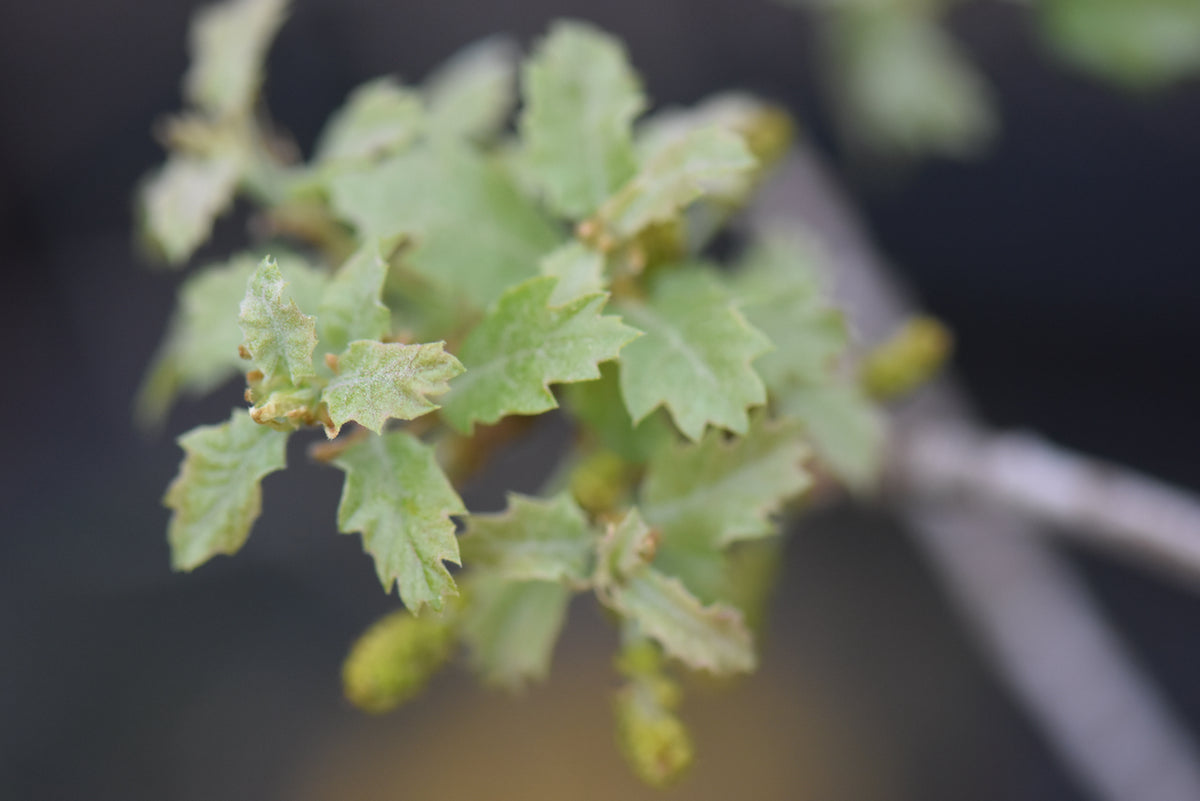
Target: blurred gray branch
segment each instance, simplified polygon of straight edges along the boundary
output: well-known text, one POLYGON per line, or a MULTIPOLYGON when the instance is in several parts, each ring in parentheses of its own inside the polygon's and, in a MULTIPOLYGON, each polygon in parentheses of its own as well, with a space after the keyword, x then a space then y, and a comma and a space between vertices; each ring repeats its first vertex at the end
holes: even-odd
MULTIPOLYGON (((1057 526, 1085 542, 1105 545, 1200 575, 1200 503, 1183 493, 1123 469, 1104 466, 1026 435, 994 433, 979 425, 961 391, 945 378, 926 389, 896 416, 885 499, 905 521, 1003 681, 1041 729, 1049 745, 1090 795, 1104 801, 1192 801, 1200 797, 1200 761, 1195 741, 1130 654, 1072 569, 1039 535, 1057 526)), ((831 263, 836 293, 867 340, 881 340, 916 309, 857 221, 836 183, 802 145, 765 192, 751 219, 764 228, 804 225, 823 247, 831 263)))

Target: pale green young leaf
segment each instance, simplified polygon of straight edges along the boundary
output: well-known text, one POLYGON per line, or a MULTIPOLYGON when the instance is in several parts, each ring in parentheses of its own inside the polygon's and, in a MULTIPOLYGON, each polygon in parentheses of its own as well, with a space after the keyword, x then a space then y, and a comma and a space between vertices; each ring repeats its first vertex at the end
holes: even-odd
POLYGON ((755 361, 756 368, 770 392, 776 392, 796 382, 821 383, 832 379, 832 369, 848 343, 848 333, 843 314, 828 303, 814 270, 815 255, 811 246, 793 236, 771 235, 756 245, 740 264, 730 283, 742 311, 751 324, 766 334, 776 348, 755 361))
POLYGON ((880 412, 866 397, 858 387, 842 380, 819 384, 795 385, 777 397, 776 403, 781 414, 790 415, 802 424, 818 455, 838 477, 854 489, 867 490, 874 484, 881 470, 886 433, 880 412))
POLYGON ((533 580, 565 582, 576 585, 585 584, 590 577, 595 536, 583 511, 567 492, 545 500, 512 493, 508 497, 508 508, 501 514, 473 514, 461 542, 462 554, 470 565, 486 567, 490 572, 510 580, 533 580))
POLYGON ((168 531, 173 568, 190 571, 217 554, 233 554, 241 548, 261 510, 261 480, 270 473, 284 468, 287 434, 254 423, 244 410, 236 410, 227 422, 217 425, 197 427, 177 440, 186 453, 179 472, 168 488, 163 503, 173 511, 168 531))
POLYGON ((380 300, 389 269, 382 252, 382 243, 375 242, 362 247, 343 264, 325 288, 318 307, 317 328, 321 347, 326 352, 339 353, 355 340, 378 340, 386 335, 391 325, 390 311, 380 300))
POLYGON ((470 665, 486 683, 517 690, 530 681, 541 680, 548 674, 555 644, 564 623, 571 595, 570 588, 558 581, 510 581, 488 571, 472 572, 464 590, 469 600, 462 611, 460 635, 467 648, 470 665))
POLYGON ((399 85, 390 76, 370 81, 354 90, 341 108, 336 111, 324 128, 317 142, 314 159, 318 164, 326 163, 369 160, 403 150, 414 142, 423 132, 424 112, 420 95, 416 92, 399 85))
POLYGON ((720 603, 704 606, 679 580, 648 567, 635 572, 624 581, 602 588, 601 598, 617 612, 634 622, 642 634, 658 642, 667 654, 680 660, 693 669, 710 671, 716 675, 752 671, 757 664, 751 636, 738 609, 720 603))
MULTIPOLYGON (((226 262, 208 266, 190 275, 179 288, 177 307, 169 322, 167 334, 139 391, 137 399, 137 419, 141 425, 154 425, 160 423, 177 396, 182 393, 196 396, 206 394, 251 366, 237 354, 243 337, 238 324, 239 308, 259 259, 249 254, 239 254, 226 262)), ((279 257, 278 265, 292 292, 303 303, 312 298, 323 285, 325 274, 302 259, 284 254, 279 257)))
POLYGON ((549 299, 550 306, 560 306, 581 296, 594 294, 606 290, 606 281, 604 275, 604 258, 602 254, 578 240, 573 240, 550 253, 541 261, 540 268, 542 275, 551 276, 560 279, 549 299))
POLYGON ((698 443, 665 448, 649 462, 639 505, 646 520, 663 531, 664 545, 684 545, 696 548, 720 549, 735 541, 770 536, 776 532, 772 517, 785 502, 807 488, 812 481, 802 465, 808 455, 799 427, 793 423, 770 424, 757 414, 745 436, 728 440, 721 431, 713 429, 698 443))
POLYGON ((457 594, 455 584, 443 562, 461 563, 452 515, 465 514, 465 507, 439 466, 432 449, 405 432, 392 432, 377 436, 370 436, 350 446, 333 461, 347 474, 338 513, 339 530, 345 533, 362 532, 364 550, 373 555, 377 573, 386 591, 395 583, 402 601, 415 614, 426 605, 440 612, 446 597, 457 594))
POLYGON ((315 318, 302 313, 287 288, 288 284, 274 259, 265 257, 252 275, 240 308, 238 321, 244 336, 244 344, 257 368, 263 373, 265 381, 269 382, 277 376, 287 374, 294 385, 315 374, 312 362, 317 340, 315 318))
POLYGON ((432 137, 455 137, 480 142, 491 140, 499 134, 515 103, 515 79, 518 48, 512 40, 505 37, 493 36, 470 45, 456 54, 428 77, 424 83, 429 128, 432 137))
POLYGON ((143 233, 150 246, 172 265, 181 265, 210 237, 215 219, 231 205, 237 188, 242 168, 242 160, 239 154, 232 152, 208 157, 185 154, 174 154, 142 187, 140 199, 143 233))
MULTIPOLYGON (((777 119, 779 112, 754 96, 738 92, 725 92, 711 97, 694 106, 683 108, 665 108, 644 119, 638 126, 635 141, 639 163, 648 163, 695 131, 716 127, 744 137, 747 147, 754 156, 759 156, 759 150, 753 144, 761 139, 767 156, 773 156, 777 145, 774 138, 769 141, 759 132, 762 128, 774 133, 774 128, 765 126, 765 121, 777 119)), ((753 188, 756 170, 743 170, 724 173, 702 181, 703 195, 731 203, 742 203, 753 188)))
POLYGON ((749 172, 756 166, 756 162, 740 136, 717 127, 708 127, 692 131, 654 154, 640 169, 632 179, 626 183, 599 208, 594 219, 603 229, 619 240, 630 238, 649 225, 673 219, 689 204, 703 195, 707 187, 749 172))
POLYGON ((444 343, 414 344, 385 343, 369 340, 356 340, 337 359, 337 374, 329 380, 321 396, 327 407, 334 427, 326 432, 332 439, 346 422, 353 420, 379 434, 388 419, 411 420, 439 407, 426 396, 444 394, 449 388, 449 380, 463 372, 463 367, 454 356, 444 351, 444 343))
POLYGON ((561 306, 548 305, 557 280, 550 277, 536 277, 511 288, 503 294, 483 321, 468 335, 459 355, 467 370, 447 398, 443 414, 448 423, 461 432, 470 432, 475 422, 492 423, 509 414, 537 414, 558 406, 548 385, 599 378, 598 363, 615 358, 624 345, 638 336, 638 331, 623 324, 618 317, 600 315, 607 297, 602 294, 582 296, 561 306))
POLYGON ((1152 90, 1200 73, 1200 4, 1190 0, 1044 0, 1033 9, 1045 36, 1062 58, 1080 69, 1129 89, 1152 90))
POLYGON ((619 308, 627 320, 646 333, 623 350, 620 361, 621 395, 634 422, 642 420, 659 405, 665 406, 681 431, 692 440, 698 440, 709 423, 743 434, 750 424, 746 408, 766 402, 766 388, 750 363, 771 349, 769 340, 746 321, 715 277, 695 265, 682 265, 667 271, 654 284, 650 298, 646 302, 626 301, 619 308))
POLYGON ((412 236, 414 247, 406 256, 407 262, 416 273, 485 309, 504 289, 537 273, 539 260, 563 241, 561 233, 517 190, 506 173, 483 157, 450 142, 437 147, 418 147, 394 156, 369 169, 352 170, 329 178, 329 186, 335 212, 355 226, 362 240, 404 233, 412 236))
POLYGON ((570 414, 589 428, 598 438, 601 444, 627 461, 636 464, 645 463, 654 452, 677 437, 665 412, 659 411, 649 414, 635 426, 621 396, 617 362, 607 362, 600 365, 601 377, 597 380, 570 384, 563 388, 563 398, 570 414))
POLYGON ((630 66, 621 42, 591 26, 581 22, 558 22, 523 68, 523 91, 525 104, 520 121, 528 177, 541 189, 550 208, 565 217, 578 220, 588 216, 635 174, 636 163, 632 139, 632 120, 647 105, 636 74, 630 66))
POLYGON ((215 117, 226 117, 248 114, 251 110, 263 80, 263 63, 271 42, 286 17, 288 0, 227 0, 222 3, 203 8, 194 15, 190 31, 191 65, 184 79, 184 93, 190 102, 215 117))

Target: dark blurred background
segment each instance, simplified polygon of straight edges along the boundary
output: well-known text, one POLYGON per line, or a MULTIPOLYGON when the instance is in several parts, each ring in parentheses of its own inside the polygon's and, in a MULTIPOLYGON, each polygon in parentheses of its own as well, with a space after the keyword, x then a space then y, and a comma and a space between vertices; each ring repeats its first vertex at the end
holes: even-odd
MULTIPOLYGON (((385 718, 365 718, 340 700, 339 663, 352 638, 396 600, 382 594, 358 539, 334 533, 338 477, 292 453, 293 469, 266 480, 264 516, 243 553, 183 576, 169 572, 161 494, 178 462, 173 436, 196 424, 224 419, 240 388, 178 407, 160 438, 143 437, 131 426, 131 397, 165 324, 179 277, 149 270, 132 248, 132 189, 163 156, 149 134, 155 119, 178 108, 190 3, 131 0, 8 2, 0 4, 0 314, 8 343, 0 504, 0 799, 339 799, 487 797, 630 798, 638 793, 611 744, 609 655, 615 638, 593 608, 580 602, 558 653, 553 680, 517 700, 488 693, 451 671, 420 702, 385 718)), ((306 145, 353 85, 387 71, 416 80, 457 47, 497 31, 527 42, 557 16, 587 18, 624 37, 656 103, 689 103, 722 88, 748 88, 787 105, 855 191, 872 231, 924 300, 958 335, 957 367, 990 423, 1034 428, 1059 441, 1200 491, 1200 385, 1194 348, 1200 341, 1200 83, 1133 98, 1061 68, 1037 42, 1024 9, 1013 3, 971 3, 954 13, 953 29, 994 85, 1003 130, 989 154, 972 162, 929 161, 882 181, 844 167, 812 69, 813 34, 806 17, 764 0, 691 0, 489 3, 300 0, 270 56, 267 98, 276 119, 306 145)), ((697 687, 684 715, 697 725, 700 765, 671 798, 954 799, 1072 799, 1078 791, 989 672, 903 531, 867 510, 827 512, 795 531, 762 674, 731 688, 697 687)), ((1099 555, 1071 552, 1103 605, 1184 718, 1200 731, 1200 606, 1194 591, 1099 555)), ((533 491, 538 476, 519 470, 554 433, 493 468, 515 490, 533 491)), ((223 222, 200 259, 221 257, 245 240, 237 215, 223 222)), ((467 499, 475 510, 501 506, 500 486, 491 481, 467 499)))

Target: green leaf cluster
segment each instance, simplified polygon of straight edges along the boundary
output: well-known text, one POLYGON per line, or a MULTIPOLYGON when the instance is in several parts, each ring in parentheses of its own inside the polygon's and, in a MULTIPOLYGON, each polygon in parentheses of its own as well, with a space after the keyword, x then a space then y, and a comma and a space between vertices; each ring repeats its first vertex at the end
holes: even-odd
MULTIPOLYGON (((499 39, 476 44, 417 86, 386 77, 365 83, 335 111, 307 162, 286 161, 254 111, 267 42, 285 11, 279 2, 236 0, 201 15, 186 95, 194 108, 171 140, 174 161, 221 137, 242 143, 236 182, 250 193, 269 241, 191 273, 140 397, 142 419, 161 423, 178 397, 205 393, 243 373, 246 405, 222 425, 198 428, 180 438, 185 460, 167 495, 173 563, 185 571, 241 548, 259 514, 262 477, 282 468, 289 437, 316 438, 310 454, 343 474, 337 530, 359 537, 382 585, 407 607, 371 628, 349 654, 344 673, 347 696, 366 710, 382 711, 418 693, 461 645, 467 663, 485 682, 513 689, 546 676, 573 597, 591 594, 621 629, 623 687, 615 704, 620 745, 637 774, 655 785, 672 781, 691 760, 692 742, 679 716, 678 670, 741 675, 757 665, 756 637, 777 560, 779 522, 823 473, 866 488, 878 463, 881 427, 847 357, 848 333, 816 276, 819 256, 785 237, 750 241, 729 265, 714 258, 709 243, 745 205, 784 151, 791 126, 784 113, 740 94, 640 118, 649 103, 620 43, 585 22, 557 23, 520 65, 515 45, 499 39), (511 495, 502 513, 470 513, 458 492, 493 452, 559 408, 577 432, 540 496, 511 495)), ((217 203, 186 191, 171 201, 170 225, 202 222, 166 254, 180 261, 203 239, 217 203)))

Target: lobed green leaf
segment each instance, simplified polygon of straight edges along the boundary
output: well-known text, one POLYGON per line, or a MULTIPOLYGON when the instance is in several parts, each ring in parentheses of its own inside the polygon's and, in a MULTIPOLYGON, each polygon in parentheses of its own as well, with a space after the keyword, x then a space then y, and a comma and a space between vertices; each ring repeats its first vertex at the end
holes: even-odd
POLYGON ((218 554, 233 554, 241 548, 261 510, 261 479, 270 473, 285 467, 286 434, 257 424, 242 410, 235 410, 227 422, 217 425, 197 427, 177 440, 186 453, 179 472, 168 488, 163 503, 173 511, 168 532, 173 567, 179 570, 191 570, 218 554))
POLYGON ((558 406, 548 385, 599 378, 598 363, 615 358, 622 347, 639 335, 637 331, 623 324, 618 317, 600 315, 607 296, 600 294, 582 296, 562 306, 549 305, 557 280, 551 277, 534 277, 506 291, 485 318, 468 336, 459 354, 467 370, 447 398, 443 414, 447 422, 462 433, 470 432, 475 422, 492 423, 509 414, 537 414, 558 406))
POLYGON ((432 282, 484 309, 508 287, 536 274, 539 260, 562 241, 561 233, 515 187, 503 170, 479 155, 448 141, 438 147, 418 147, 391 157, 371 168, 346 171, 328 179, 332 203, 337 214, 355 226, 363 240, 400 234, 411 235, 414 247, 405 257, 413 270, 432 282))
POLYGON ((449 388, 449 380, 463 372, 463 367, 453 355, 445 353, 443 342, 415 345, 359 340, 352 343, 337 359, 337 373, 326 385, 321 398, 327 405, 333 425, 327 432, 330 438, 335 437, 346 422, 353 420, 379 434, 388 419, 411 420, 438 408, 427 396, 444 394, 449 388))
POLYGON ((578 22, 558 22, 539 46, 523 70, 524 109, 520 121, 527 175, 542 192, 549 206, 561 216, 577 220, 588 216, 635 174, 636 162, 632 138, 632 121, 647 105, 638 80, 619 41, 589 25, 578 22))
POLYGON ((719 603, 705 606, 677 579, 665 575, 649 566, 629 576, 625 581, 604 586, 601 598, 617 612, 634 622, 641 633, 659 643, 667 654, 680 660, 693 669, 722 674, 752 671, 756 663, 751 636, 738 609, 719 603))
POLYGON ((394 432, 368 437, 346 448, 333 462, 347 474, 338 511, 338 529, 344 533, 362 532, 364 549, 374 557, 377 574, 388 592, 395 582, 404 605, 415 614, 426 605, 441 612, 445 598, 458 593, 443 560, 461 564, 452 515, 465 514, 465 507, 439 466, 432 449, 405 432, 394 432))
POLYGON ((292 384, 298 384, 304 379, 314 376, 313 355, 317 342, 315 318, 302 313, 287 289, 287 284, 275 259, 265 257, 252 275, 240 308, 238 321, 244 335, 244 345, 255 365, 263 374, 265 383, 286 373, 292 384))
POLYGON ((686 206, 702 196, 708 187, 750 172, 757 164, 740 136, 715 126, 691 131, 653 154, 632 179, 625 184, 598 209, 594 219, 601 229, 619 240, 629 239, 650 225, 674 219, 686 206))
POLYGON ((721 549, 735 541, 770 536, 777 531, 771 517, 788 500, 807 488, 812 481, 802 465, 808 455, 799 425, 792 423, 769 424, 762 415, 756 415, 745 437, 727 439, 720 430, 711 430, 697 443, 663 448, 649 463, 641 491, 640 507, 647 521, 663 531, 664 547, 721 549))
POLYGON ((694 442, 700 438, 709 423, 743 434, 749 427, 748 407, 766 402, 766 389, 750 362, 772 348, 768 339, 746 321, 717 280, 697 265, 680 265, 664 273, 653 285, 650 298, 646 302, 626 301, 618 308, 631 323, 646 333, 623 350, 620 361, 620 389, 626 406, 635 424, 661 405, 666 408, 681 431, 694 442))

